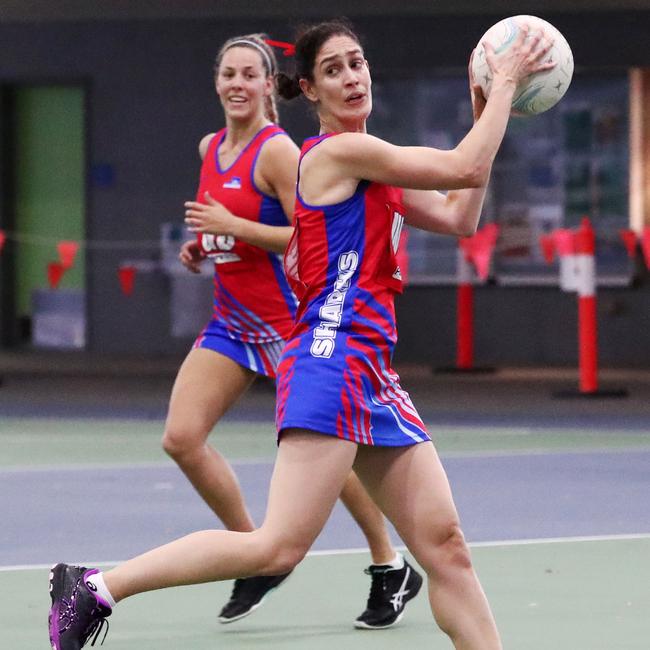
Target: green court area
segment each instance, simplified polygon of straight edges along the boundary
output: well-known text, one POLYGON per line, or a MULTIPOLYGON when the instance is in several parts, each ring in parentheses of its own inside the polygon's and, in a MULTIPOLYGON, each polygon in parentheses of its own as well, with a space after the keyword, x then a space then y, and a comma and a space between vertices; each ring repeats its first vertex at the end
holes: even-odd
MULTIPOLYGON (((4 418, 0 423, 0 466, 163 462, 168 460, 160 445, 164 424, 159 421, 144 420, 60 419, 44 419, 4 418)), ((523 427, 439 426, 429 423, 429 430, 440 453, 447 454, 518 452, 527 453, 578 450, 600 450, 650 448, 650 430, 600 430, 541 427, 537 428, 523 427)), ((224 455, 233 459, 273 459, 276 450, 274 425, 269 423, 235 422, 221 422, 213 433, 213 441, 224 455)))
MULTIPOLYGON (((230 584, 222 583, 180 588, 140 595, 119 605, 110 619, 111 627, 104 647, 108 650, 155 650, 184 648, 198 650, 265 648, 270 650, 292 648, 315 650, 394 650, 398 648, 451 648, 451 644, 433 623, 424 591, 408 607, 403 621, 394 628, 382 631, 356 631, 351 624, 366 596, 367 580, 359 568, 359 557, 353 554, 309 556, 294 573, 290 580, 250 617, 224 627, 217 622, 216 613, 228 595, 230 584)), ((502 632, 504 648, 515 650, 647 650, 650 633, 650 562, 650 539, 619 540, 530 544, 473 548, 473 557, 502 632)), ((48 569, 0 572, 2 647, 17 650, 35 650, 48 647, 46 616, 49 600, 47 592, 48 569)))

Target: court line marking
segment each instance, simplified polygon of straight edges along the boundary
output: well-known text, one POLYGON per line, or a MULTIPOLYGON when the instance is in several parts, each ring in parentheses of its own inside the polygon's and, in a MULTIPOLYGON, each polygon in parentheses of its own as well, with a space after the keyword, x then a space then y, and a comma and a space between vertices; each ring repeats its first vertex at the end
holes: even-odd
MULTIPOLYGON (((581 447, 577 448, 537 448, 509 450, 505 449, 473 451, 465 452, 460 451, 438 452, 441 460, 502 458, 527 456, 590 455, 641 453, 650 453, 650 446, 644 445, 604 448, 581 447)), ((20 465, 0 467, 0 474, 58 471, 83 471, 133 469, 155 469, 177 467, 173 461, 162 460, 158 461, 89 463, 29 465, 20 465)), ((260 464, 265 465, 274 465, 275 457, 229 459, 229 463, 234 466, 243 466, 260 464)))
MULTIPOLYGON (((485 548, 539 545, 570 543, 578 543, 624 541, 650 540, 650 532, 644 533, 592 536, 583 536, 548 538, 539 538, 474 542, 468 544, 470 548, 485 548)), ((359 548, 314 550, 307 553, 307 557, 320 557, 368 553, 368 547, 359 548)), ((38 570, 50 569, 53 564, 34 564, 30 565, 14 565, 0 566, 0 573, 4 572, 38 570)), ((118 561, 84 562, 75 564, 92 567, 110 567, 122 564, 125 560, 118 561)), ((409 549, 404 546, 395 546, 396 550, 404 551, 409 549)))

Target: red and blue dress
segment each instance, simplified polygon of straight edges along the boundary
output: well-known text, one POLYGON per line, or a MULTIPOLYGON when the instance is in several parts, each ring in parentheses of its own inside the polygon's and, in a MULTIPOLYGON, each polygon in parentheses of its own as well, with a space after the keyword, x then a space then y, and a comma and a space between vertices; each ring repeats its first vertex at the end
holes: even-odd
MULTIPOLYGON (((397 337, 393 295, 402 291, 402 282, 395 255, 403 222, 400 189, 362 180, 351 197, 336 205, 316 206, 306 204, 298 190, 294 218, 295 233, 285 255, 285 270, 300 300, 296 323, 282 354, 277 373, 276 425, 279 433, 288 428, 307 429, 363 444, 385 446, 402 446, 430 440, 426 430, 408 394, 400 385, 398 376, 390 365, 397 337)), ((331 134, 308 139, 301 150, 301 158, 331 134)))
MULTIPOLYGON (((281 351, 294 323, 297 302, 284 273, 281 256, 229 236, 201 234, 197 237, 201 251, 214 261, 214 300, 211 320, 195 341, 194 347, 207 348, 228 356, 242 366, 269 377, 275 377, 276 368, 281 351)), ((219 130, 210 142, 202 164, 197 200, 203 203, 206 191, 236 216, 271 226, 290 226, 279 200, 264 193, 256 185, 254 180, 255 166, 264 143, 275 136, 286 136, 286 132, 276 125, 270 124, 260 130, 227 169, 221 168, 217 152, 226 136, 226 129, 219 130)))

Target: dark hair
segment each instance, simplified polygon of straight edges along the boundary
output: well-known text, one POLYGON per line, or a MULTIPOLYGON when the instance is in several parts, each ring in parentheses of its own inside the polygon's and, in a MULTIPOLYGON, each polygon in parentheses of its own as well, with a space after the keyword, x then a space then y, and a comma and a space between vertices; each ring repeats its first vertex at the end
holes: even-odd
MULTIPOLYGON (((240 36, 236 36, 226 41, 219 51, 215 59, 214 68, 215 75, 217 75, 223 57, 226 51, 233 47, 245 47, 258 52, 262 61, 263 67, 267 76, 273 76, 277 73, 278 65, 274 50, 266 43, 266 34, 256 33, 240 36)), ((265 97, 265 114, 268 119, 274 123, 278 123, 278 114, 276 103, 275 94, 265 97)))
POLYGON ((342 35, 347 36, 361 45, 360 38, 354 31, 350 22, 344 18, 340 18, 331 21, 327 21, 314 25, 299 28, 295 44, 295 56, 296 72, 292 77, 284 73, 276 74, 276 83, 279 95, 286 100, 295 98, 301 94, 299 83, 300 79, 306 79, 313 82, 314 77, 313 73, 317 55, 324 43, 332 37, 342 35))

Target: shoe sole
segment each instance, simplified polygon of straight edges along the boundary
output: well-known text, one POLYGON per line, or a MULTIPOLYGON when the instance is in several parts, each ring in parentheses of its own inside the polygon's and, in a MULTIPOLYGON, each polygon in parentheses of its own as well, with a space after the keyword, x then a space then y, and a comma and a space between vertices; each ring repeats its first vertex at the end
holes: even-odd
POLYGON ((269 591, 259 602, 254 605, 248 610, 240 615, 228 618, 223 617, 219 616, 218 621, 222 624, 227 624, 235 622, 244 618, 248 616, 261 606, 263 605, 267 597, 275 588, 269 591))
POLYGON ((404 603, 404 608, 393 622, 385 625, 377 626, 368 625, 368 624, 361 621, 354 621, 354 626, 356 629, 367 630, 380 630, 387 629, 394 626, 400 622, 405 612, 406 604, 417 596, 422 586, 423 582, 422 576, 413 569, 413 574, 416 578, 417 582, 416 586, 412 588, 411 593, 408 598, 405 598, 404 603))
POLYGON ((372 626, 360 621, 355 621, 353 626, 357 629, 366 630, 381 630, 390 628, 399 623, 403 617, 405 611, 402 611, 397 617, 394 621, 388 624, 380 626, 372 626))
POLYGON ((267 598, 276 590, 287 582, 290 576, 287 576, 281 583, 274 587, 268 590, 266 594, 262 598, 259 602, 254 605, 247 611, 237 616, 227 618, 219 616, 218 619, 219 623, 223 624, 227 624, 235 622, 244 618, 250 615, 257 609, 262 606, 267 598))

